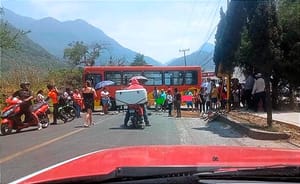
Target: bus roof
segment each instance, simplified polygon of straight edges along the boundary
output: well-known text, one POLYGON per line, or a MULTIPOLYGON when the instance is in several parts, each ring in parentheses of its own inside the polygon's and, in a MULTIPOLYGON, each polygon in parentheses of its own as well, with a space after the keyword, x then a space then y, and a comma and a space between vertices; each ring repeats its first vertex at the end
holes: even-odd
POLYGON ((194 69, 201 70, 201 67, 199 66, 151 66, 147 65, 145 66, 88 66, 84 67, 84 70, 90 71, 102 69, 105 70, 138 70, 136 69, 143 70, 178 70, 189 70, 194 69))

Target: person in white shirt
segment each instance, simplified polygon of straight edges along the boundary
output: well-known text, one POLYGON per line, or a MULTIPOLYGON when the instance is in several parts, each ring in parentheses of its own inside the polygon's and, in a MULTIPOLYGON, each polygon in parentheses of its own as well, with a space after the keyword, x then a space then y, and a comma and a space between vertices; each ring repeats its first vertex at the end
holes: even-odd
POLYGON ((172 116, 172 112, 173 98, 171 90, 168 90, 167 95, 166 99, 167 98, 168 112, 168 116, 171 117, 172 116))
POLYGON ((258 110, 258 105, 260 101, 261 100, 263 104, 264 111, 266 112, 266 105, 265 100, 266 96, 265 89, 265 82, 263 78, 262 77, 261 73, 258 73, 255 75, 256 79, 252 90, 252 94, 254 97, 254 111, 257 112, 258 110))
POLYGON ((101 90, 101 100, 103 108, 103 112, 104 114, 108 114, 108 111, 110 100, 109 94, 110 95, 106 88, 104 87, 102 92, 101 90))

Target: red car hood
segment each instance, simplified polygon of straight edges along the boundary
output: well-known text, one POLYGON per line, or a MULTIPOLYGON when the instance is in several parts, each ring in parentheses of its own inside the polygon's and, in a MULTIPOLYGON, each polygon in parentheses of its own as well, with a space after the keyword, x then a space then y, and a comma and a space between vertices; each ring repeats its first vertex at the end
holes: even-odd
POLYGON ((263 148, 241 147, 215 146, 198 146, 178 145, 174 146, 170 145, 164 146, 140 146, 124 147, 102 150, 90 153, 61 163, 15 181, 14 183, 37 183, 52 180, 57 180, 67 178, 86 176, 102 175, 110 173, 118 167, 132 166, 139 167, 179 167, 196 166, 200 167, 207 166, 221 166, 254 167, 261 166, 284 165, 300 165, 300 150, 280 149, 263 148))

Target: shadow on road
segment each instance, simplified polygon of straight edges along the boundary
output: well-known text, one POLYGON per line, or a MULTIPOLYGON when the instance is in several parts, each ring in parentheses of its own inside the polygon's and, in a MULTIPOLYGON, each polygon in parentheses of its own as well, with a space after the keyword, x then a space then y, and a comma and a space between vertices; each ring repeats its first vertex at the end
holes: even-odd
POLYGON ((222 137, 231 138, 239 138, 244 137, 243 135, 236 131, 230 126, 226 124, 222 123, 218 121, 212 121, 214 122, 210 122, 206 123, 205 127, 195 128, 192 129, 204 131, 209 131, 222 137))
POLYGON ((132 126, 125 127, 124 125, 120 125, 120 127, 112 127, 108 129, 113 130, 121 130, 119 129, 128 130, 144 130, 142 129, 135 128, 132 126))
POLYGON ((8 136, 16 134, 20 134, 28 132, 37 131, 38 131, 37 128, 38 127, 32 127, 24 129, 23 129, 18 132, 14 131, 13 131, 9 134, 8 135, 4 135, 0 134, 2 136, 8 136))

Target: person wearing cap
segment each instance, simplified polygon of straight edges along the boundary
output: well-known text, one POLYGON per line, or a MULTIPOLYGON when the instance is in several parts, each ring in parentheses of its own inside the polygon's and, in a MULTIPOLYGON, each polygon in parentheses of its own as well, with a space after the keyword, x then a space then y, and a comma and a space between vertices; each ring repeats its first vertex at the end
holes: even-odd
POLYGON ((31 101, 33 98, 33 94, 31 90, 29 89, 30 87, 30 83, 28 82, 22 82, 20 85, 20 89, 13 93, 12 97, 16 97, 23 101, 24 102, 20 105, 20 109, 21 115, 24 114, 25 116, 25 120, 22 122, 25 123, 31 120, 32 117, 31 112, 32 103, 31 101))
POLYGON ((252 91, 252 95, 254 96, 254 111, 257 112, 258 110, 258 105, 261 99, 262 101, 264 110, 266 113, 266 106, 265 99, 266 95, 265 90, 265 82, 263 78, 261 73, 257 73, 255 76, 256 80, 255 79, 252 91))

